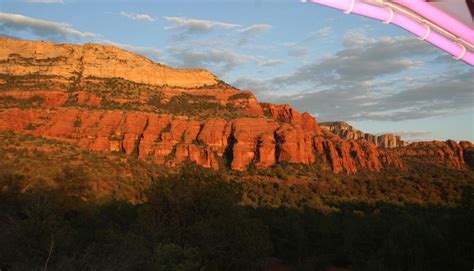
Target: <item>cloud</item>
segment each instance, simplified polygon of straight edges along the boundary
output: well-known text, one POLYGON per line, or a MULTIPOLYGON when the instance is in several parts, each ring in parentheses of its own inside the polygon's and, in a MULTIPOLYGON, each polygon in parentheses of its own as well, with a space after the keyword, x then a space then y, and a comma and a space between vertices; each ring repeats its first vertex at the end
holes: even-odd
POLYGON ((152 22, 156 20, 151 16, 147 14, 127 13, 129 12, 122 11, 121 13, 120 11, 120 15, 124 16, 133 20, 147 21, 152 22))
POLYGON ((165 20, 173 24, 173 26, 165 27, 165 30, 179 31, 183 32, 192 33, 207 33, 212 31, 218 28, 229 29, 239 28, 241 25, 222 22, 207 20, 194 19, 183 17, 165 17, 165 20))
POLYGON ((49 21, 33 18, 17 14, 6 13, 0 12, 0 33, 10 34, 11 33, 16 33, 20 31, 24 31, 29 32, 39 37, 49 38, 55 40, 63 40, 69 37, 90 38, 98 37, 97 34, 79 31, 69 26, 69 24, 49 21))
POLYGON ((251 76, 242 76, 231 83, 237 87, 243 89, 251 90, 253 92, 258 96, 260 100, 265 101, 278 101, 278 96, 274 93, 275 89, 268 80, 251 76))
POLYGON ((190 35, 201 34, 206 34, 218 29, 231 30, 228 34, 234 32, 240 33, 239 45, 242 46, 248 44, 253 37, 259 33, 271 30, 272 26, 268 24, 255 24, 245 27, 238 24, 217 21, 197 19, 182 17, 165 17, 166 21, 170 22, 173 26, 168 26, 163 29, 177 32, 177 34, 173 37, 175 41, 184 41, 190 39, 190 35))
POLYGON ((415 60, 413 56, 432 56, 437 53, 435 49, 412 37, 406 36, 384 37, 376 39, 371 38, 359 33, 351 32, 345 36, 343 43, 343 48, 334 54, 324 57, 320 60, 300 67, 293 74, 282 76, 274 81, 283 85, 291 85, 305 83, 324 86, 332 84, 359 85, 384 75, 394 74, 416 68, 423 63, 415 60))
POLYGON ((324 27, 320 29, 316 32, 320 37, 326 37, 332 34, 333 32, 332 28, 329 26, 325 27, 324 27))
POLYGON ((299 58, 308 56, 310 52, 308 45, 309 43, 314 41, 323 39, 327 40, 329 36, 333 33, 332 27, 327 26, 315 31, 311 32, 302 40, 295 42, 288 42, 282 45, 287 48, 288 52, 288 56, 295 57, 299 58))
POLYGON ((254 34, 256 33, 268 31, 272 29, 272 26, 268 24, 255 24, 248 27, 236 30, 239 32, 249 34, 254 34))
POLYGON ((188 45, 184 46, 167 48, 167 53, 171 55, 172 59, 169 61, 170 65, 182 68, 205 68, 211 70, 221 76, 239 66, 250 63, 253 61, 257 61, 255 57, 240 54, 234 50, 227 48, 216 48, 196 49, 191 46, 193 45, 188 45))
POLYGON ((245 45, 249 43, 252 37, 259 33, 271 30, 272 26, 268 24, 255 24, 248 27, 236 30, 242 34, 241 40, 240 38, 239 45, 241 46, 245 45))
POLYGON ((303 57, 309 55, 310 51, 307 46, 307 44, 315 40, 323 38, 326 38, 331 35, 333 31, 331 27, 327 26, 329 27, 324 27, 316 31, 311 32, 302 40, 297 42, 293 42, 285 43, 284 45, 288 50, 288 56, 293 57, 303 57))
POLYGON ((268 67, 280 65, 285 63, 285 61, 280 59, 271 59, 267 60, 263 60, 258 62, 257 64, 262 67, 268 67))
POLYGON ((298 109, 316 114, 324 121, 353 120, 398 121, 453 114, 470 110, 474 104, 474 91, 470 88, 474 83, 474 79, 468 71, 461 73, 452 73, 427 80, 416 86, 407 85, 401 90, 385 92, 382 88, 371 86, 366 88, 353 86, 342 88, 332 87, 321 91, 300 93, 291 95, 272 97, 273 101, 281 103, 291 103, 298 109))
POLYGON ((295 57, 301 57, 309 55, 310 51, 306 46, 299 45, 295 43, 288 43, 284 45, 288 50, 288 56, 295 57))
POLYGON ((452 66, 449 71, 427 71, 426 63, 439 57, 437 50, 409 36, 398 36, 371 38, 362 33, 352 32, 344 37, 341 50, 321 58, 311 63, 302 65, 292 73, 264 79, 251 76, 244 76, 232 82, 238 87, 254 90, 260 99, 278 103, 289 103, 299 110, 311 112, 324 121, 335 121, 339 120, 356 121, 368 120, 383 121, 398 121, 424 118, 433 116, 448 115, 472 111, 474 104, 473 77, 471 72, 463 66, 452 66), (405 71, 411 71, 410 76, 406 75, 405 71))
MULTIPOLYGON (((244 37, 249 37, 266 30, 271 29, 270 25, 257 24, 244 28, 239 25, 213 21, 192 19, 179 17, 180 26, 177 35, 173 37, 173 45, 166 48, 167 56, 165 61, 168 65, 181 68, 206 68, 219 76, 223 76, 241 66, 249 64, 253 64, 262 67, 272 67, 283 63, 283 61, 278 59, 268 59, 262 56, 255 55, 244 53, 236 46, 238 40, 244 37), (216 35, 192 35, 198 33, 204 33, 221 28, 228 30, 223 32, 213 33, 216 35)), ((168 21, 171 18, 167 17, 168 21)))
POLYGON ((62 0, 26 0, 26 2, 31 3, 46 3, 44 4, 58 3, 62 4, 65 2, 62 0))

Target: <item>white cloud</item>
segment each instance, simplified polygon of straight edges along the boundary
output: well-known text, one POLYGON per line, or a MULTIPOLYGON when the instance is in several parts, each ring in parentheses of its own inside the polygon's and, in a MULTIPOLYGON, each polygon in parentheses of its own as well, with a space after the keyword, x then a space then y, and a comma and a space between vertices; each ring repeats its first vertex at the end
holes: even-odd
POLYGON ((26 0, 26 2, 31 3, 46 3, 44 4, 58 3, 62 4, 65 2, 62 0, 26 0))
POLYGON ((11 33, 16 33, 19 31, 26 31, 38 36, 43 37, 55 39, 65 39, 69 36, 85 38, 94 38, 99 36, 93 33, 83 32, 73 29, 68 23, 54 22, 45 20, 37 19, 17 14, 6 13, 0 12, 0 33, 10 34, 11 33))
POLYGON ((236 30, 242 34, 242 36, 239 42, 239 45, 242 46, 250 42, 251 37, 252 37, 261 32, 269 31, 272 27, 271 25, 265 24, 255 24, 248 27, 236 30))
POLYGON ((230 48, 217 48, 197 49, 190 45, 184 46, 175 46, 167 48, 167 53, 173 57, 169 62, 171 66, 183 68, 206 68, 221 76, 225 75, 228 72, 234 70, 236 67, 258 61, 255 57, 241 54, 230 48))
POLYGON ((238 32, 251 34, 260 32, 264 32, 272 29, 272 26, 267 24, 255 24, 248 27, 236 30, 238 31, 238 32))
POLYGON ((147 14, 143 14, 131 13, 123 11, 119 14, 123 16, 124 16, 133 20, 147 21, 152 22, 156 20, 151 16, 147 14))
POLYGON ((288 56, 295 57, 305 57, 309 55, 310 51, 308 47, 308 44, 313 41, 319 39, 327 39, 333 32, 332 28, 330 27, 324 27, 316 31, 310 32, 309 32, 306 37, 302 40, 297 42, 289 42, 282 45, 288 49, 288 56))
POLYGON ((318 30, 317 33, 322 37, 326 37, 332 34, 333 32, 332 28, 329 26, 325 27, 324 27, 318 30))
POLYGON ((306 83, 325 86, 342 84, 347 85, 359 85, 374 79, 385 75, 394 74, 418 67, 424 63, 414 60, 414 56, 434 56, 437 52, 435 49, 426 45, 415 38, 407 36, 381 37, 376 39, 368 37, 363 34, 353 32, 349 32, 345 37, 343 41, 344 47, 334 54, 324 57, 320 60, 300 67, 294 73, 276 78, 275 82, 287 85, 306 83))
POLYGON ((165 30, 181 31, 191 33, 205 33, 209 32, 218 28, 229 29, 239 28, 241 25, 215 21, 195 19, 183 17, 165 17, 165 20, 173 24, 173 26, 165 27, 165 30))
MULTIPOLYGON (((254 90, 259 98, 278 103, 290 103, 301 111, 307 111, 319 116, 323 121, 352 120, 399 121, 445 115, 451 115, 472 110, 474 102, 474 93, 471 87, 474 83, 472 75, 464 66, 447 71, 424 74, 430 60, 439 56, 438 51, 413 37, 403 36, 368 37, 362 32, 351 31, 344 39, 342 48, 311 63, 301 65, 293 73, 262 79, 251 76, 242 77, 234 81, 235 86, 254 90), (404 74, 408 69, 412 71, 411 76, 404 74)), ((415 134, 408 134, 404 137, 415 136, 415 134)))
POLYGON ((262 67, 268 67, 280 65, 285 63, 285 61, 280 59, 269 59, 271 60, 267 60, 259 61, 257 64, 262 67))
POLYGON ((288 56, 295 57, 302 57, 306 56, 310 54, 310 51, 306 46, 300 45, 296 43, 287 43, 283 45, 288 49, 288 56))

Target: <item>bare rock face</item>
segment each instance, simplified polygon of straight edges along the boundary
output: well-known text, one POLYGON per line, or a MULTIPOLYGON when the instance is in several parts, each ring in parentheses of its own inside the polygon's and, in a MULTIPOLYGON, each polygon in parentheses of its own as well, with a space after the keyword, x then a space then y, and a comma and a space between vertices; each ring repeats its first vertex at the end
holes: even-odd
POLYGON ((207 71, 199 69, 174 69, 153 62, 144 57, 136 55, 109 45, 87 44, 83 45, 67 44, 58 45, 51 42, 41 42, 11 39, 0 37, 0 73, 14 75, 24 75, 35 74, 53 76, 65 78, 78 77, 85 78, 90 77, 113 78, 122 78, 133 82, 161 86, 172 86, 190 88, 214 85, 218 82, 216 77, 207 71))
POLYGON ((72 108, 59 108, 55 110, 29 109, 0 109, 0 131, 12 131, 46 137, 73 143, 85 149, 111 153, 122 153, 169 166, 174 166, 186 160, 191 160, 204 167, 219 168, 219 161, 224 158, 229 162, 232 170, 245 170, 252 164, 259 168, 266 168, 280 162, 311 164, 320 161, 327 169, 337 172, 356 173, 359 167, 379 172, 383 164, 401 166, 398 160, 394 161, 388 159, 386 154, 370 143, 356 140, 346 141, 332 134, 332 138, 290 123, 280 123, 271 119, 259 118, 243 118, 230 120, 214 119, 200 121, 170 116, 141 112, 104 111, 72 108))
POLYGON ((374 135, 362 132, 353 127, 345 122, 324 122, 319 124, 321 129, 338 135, 339 136, 344 139, 364 139, 371 143, 383 148, 394 148, 403 147, 409 144, 401 140, 400 136, 393 134, 374 135))
POLYGON ((243 171, 252 166, 259 168, 267 168, 278 163, 320 164, 324 168, 339 173, 355 174, 360 168, 378 172, 384 167, 394 167, 403 169, 403 157, 432 157, 445 165, 459 168, 463 166, 465 157, 472 165, 473 147, 469 142, 434 142, 413 144, 406 148, 388 149, 406 145, 395 135, 386 135, 377 137, 363 133, 345 124, 332 125, 324 124, 320 127, 314 117, 307 113, 300 113, 290 106, 259 103, 253 93, 237 89, 218 80, 209 72, 202 70, 178 70, 154 63, 145 58, 113 47, 93 44, 79 45, 24 41, 0 38, 0 132, 10 131, 44 137, 72 143, 84 149, 110 153, 120 153, 159 164, 175 166, 187 160, 209 168, 229 167, 233 170, 243 171))
POLYGON ((387 153, 379 149, 374 145, 364 140, 344 140, 333 134, 322 130, 322 136, 317 137, 314 142, 316 153, 325 154, 320 158, 325 162, 322 164, 330 165, 332 170, 337 173, 341 172, 352 173, 356 173, 361 168, 366 168, 372 171, 380 171, 384 166, 390 166, 402 169, 404 167, 403 163, 398 154, 391 153, 387 153))
POLYGON ((293 109, 290 105, 286 104, 278 105, 274 104, 270 104, 266 103, 268 104, 263 104, 264 110, 268 114, 274 119, 282 122, 289 123, 300 126, 305 130, 312 131, 316 133, 320 132, 316 119, 306 112, 302 114, 293 109))
POLYGON ((461 141, 459 144, 452 140, 444 141, 415 142, 405 147, 396 151, 403 157, 410 158, 414 158, 425 163, 435 164, 460 169, 464 167, 465 163, 472 166, 472 155, 474 147, 469 141, 461 141))

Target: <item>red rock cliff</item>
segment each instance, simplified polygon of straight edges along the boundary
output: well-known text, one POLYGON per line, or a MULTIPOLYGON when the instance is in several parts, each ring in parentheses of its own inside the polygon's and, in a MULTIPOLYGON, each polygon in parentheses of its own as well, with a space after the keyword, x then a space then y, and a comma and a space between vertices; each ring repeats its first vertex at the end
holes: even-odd
MULTIPOLYGON (((93 44, 79 45, 57 45, 52 43, 23 41, 0 38, 0 132, 10 131, 66 141, 85 149, 111 153, 122 153, 160 164, 174 166, 188 159, 206 167, 217 168, 227 166, 234 170, 245 170, 251 165, 261 168, 266 168, 280 162, 311 164, 319 164, 331 171, 352 174, 363 168, 378 172, 385 166, 404 167, 401 157, 430 155, 450 166, 460 167, 464 166, 464 157, 472 157, 472 145, 468 143, 457 144, 453 142, 414 145, 399 152, 380 150, 372 139, 358 136, 339 136, 326 129, 321 129, 314 117, 307 113, 299 113, 288 105, 260 104, 251 92, 239 90, 220 81, 205 70, 178 70, 154 63, 147 59, 113 47, 93 44)), ((392 147, 391 140, 387 139, 383 146, 392 147)))
POLYGON ((76 144, 85 149, 107 152, 120 152, 140 158, 171 166, 178 164, 188 159, 206 167, 219 168, 219 159, 226 158, 230 163, 231 169, 244 170, 252 163, 261 168, 266 168, 278 162, 285 162, 311 164, 319 161, 326 167, 336 172, 356 173, 358 168, 367 168, 378 172, 384 164, 402 166, 397 158, 380 151, 374 145, 364 141, 342 140, 336 136, 330 137, 294 124, 277 122, 271 119, 259 118, 241 118, 229 120, 219 119, 210 119, 201 121, 178 117, 139 112, 103 111, 72 108, 59 108, 55 110, 29 109, 25 110, 14 108, 0 110, 0 131, 11 131, 52 138, 76 144))

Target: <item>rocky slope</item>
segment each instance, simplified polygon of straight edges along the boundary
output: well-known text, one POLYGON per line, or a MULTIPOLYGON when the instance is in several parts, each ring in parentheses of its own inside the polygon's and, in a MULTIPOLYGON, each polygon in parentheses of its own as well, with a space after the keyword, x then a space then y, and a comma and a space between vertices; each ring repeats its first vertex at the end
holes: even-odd
POLYGON ((259 103, 251 92, 237 89, 220 81, 205 70, 178 70, 154 63, 145 58, 113 47, 94 44, 78 45, 25 41, 1 38, 0 49, 0 132, 10 131, 60 140, 76 144, 82 148, 110 153, 122 153, 153 162, 170 166, 189 160, 206 167, 218 168, 225 167, 241 171, 251 166, 267 168, 278 163, 316 164, 335 172, 355 173, 361 169, 380 171, 384 166, 404 168, 404 157, 424 157, 433 153, 442 157, 434 162, 455 161, 447 165, 455 167, 464 167, 464 152, 473 146, 468 143, 458 144, 454 142, 429 143, 422 148, 433 150, 424 153, 419 151, 418 146, 406 147, 403 151, 381 150, 377 145, 388 147, 403 145, 399 139, 374 139, 355 132, 343 134, 319 125, 314 117, 307 113, 299 113, 290 106, 259 103))
POLYGON ((403 147, 408 145, 408 143, 401 140, 400 136, 393 134, 374 135, 362 132, 350 125, 346 122, 339 121, 337 122, 324 122, 320 123, 321 129, 327 131, 334 133, 338 135, 344 139, 364 139, 371 143, 383 148, 392 148, 403 147))

